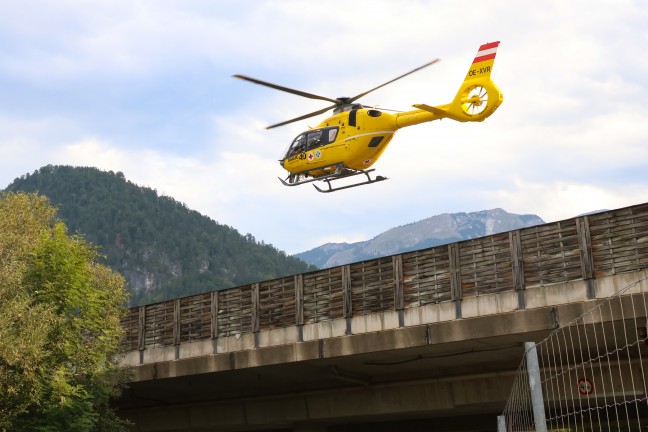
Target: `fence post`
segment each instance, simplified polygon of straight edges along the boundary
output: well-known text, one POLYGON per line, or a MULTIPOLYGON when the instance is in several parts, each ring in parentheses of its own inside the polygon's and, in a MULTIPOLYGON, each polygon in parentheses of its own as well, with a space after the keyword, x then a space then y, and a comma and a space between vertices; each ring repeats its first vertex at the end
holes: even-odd
POLYGON ((463 297, 461 280, 459 247, 458 243, 448 244, 449 266, 451 294, 452 298, 455 304, 456 318, 461 320, 462 316, 461 302, 463 297))
POLYGON ((346 329, 345 334, 350 335, 351 333, 351 322, 350 320, 352 316, 352 300, 351 277, 351 269, 350 265, 343 265, 341 268, 342 288, 343 300, 343 315, 346 320, 346 329))
POLYGON ((511 250, 512 275, 514 288, 518 295, 518 308, 521 310, 526 309, 525 289, 523 255, 520 230, 516 230, 509 233, 509 238, 511 250))
POLYGON ((529 381, 531 400, 535 429, 536 432, 547 432, 545 413, 543 399, 543 395, 540 374, 540 368, 537 353, 536 344, 532 342, 525 342, 524 346, 527 366, 527 370, 529 381))
POLYGON ((397 311, 399 322, 399 327, 404 327, 404 291, 402 255, 401 254, 392 256, 392 260, 394 283, 394 310, 397 311))
POLYGON ((173 342, 175 346, 180 345, 181 341, 181 332, 180 323, 181 319, 180 300, 176 299, 174 301, 173 324, 173 342))
POLYGON ((218 345, 217 341, 218 337, 218 314, 219 306, 218 301, 219 297, 218 295, 218 291, 212 291, 211 294, 211 308, 210 312, 211 322, 211 335, 213 346, 213 352, 215 355, 218 351, 218 345))
POLYGON ((175 359, 178 360, 180 355, 181 333, 181 315, 180 300, 176 299, 174 302, 173 328, 173 341, 175 348, 175 359))
POLYGON ((299 274, 294 276, 295 295, 295 312, 296 324, 298 332, 298 341, 303 342, 304 309, 303 305, 304 297, 304 291, 303 274, 299 274))
POLYGON ((146 316, 146 306, 139 306, 138 321, 138 350, 143 351, 145 348, 145 338, 146 316))
POLYGON ((402 255, 393 255, 392 258, 393 273, 394 283, 394 310, 402 310, 404 306, 403 288, 402 263, 402 255))
POLYGON ((576 224, 580 254, 582 278, 586 281, 588 289, 587 293, 588 299, 596 299, 594 275, 594 267, 592 250, 591 235, 589 225, 589 220, 587 216, 576 218, 576 224))
POLYGON ((260 295, 259 291, 260 285, 259 283, 253 283, 251 287, 252 305, 252 331, 254 334, 255 348, 259 348, 260 315, 260 295))
POLYGON ((138 317, 138 341, 139 359, 139 363, 143 365, 144 357, 144 352, 146 345, 146 306, 139 306, 138 317))

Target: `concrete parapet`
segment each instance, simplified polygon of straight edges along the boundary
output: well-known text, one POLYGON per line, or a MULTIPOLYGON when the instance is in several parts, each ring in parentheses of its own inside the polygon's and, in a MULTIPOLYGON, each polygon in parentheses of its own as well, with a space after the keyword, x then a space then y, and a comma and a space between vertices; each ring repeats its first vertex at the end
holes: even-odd
POLYGON ((440 303, 435 303, 413 308, 408 308, 404 310, 404 326, 413 326, 433 323, 453 320, 456 319, 456 310, 454 302, 442 302, 440 303))
POLYGON ((204 341, 199 341, 184 343, 179 346, 179 359, 203 356, 212 354, 214 348, 212 340, 202 340, 204 341))
POLYGON ((154 348, 150 348, 143 351, 142 361, 144 364, 171 361, 176 359, 176 346, 168 346, 166 347, 154 348))
POLYGON ((545 285, 525 290, 526 309, 531 309, 584 301, 588 301, 588 282, 583 280, 569 282, 545 285))
POLYGON ((258 347, 266 347, 290 344, 300 341, 298 327, 296 326, 287 327, 260 331, 258 335, 258 347))
POLYGON ((518 297, 517 292, 513 291, 508 292, 494 293, 481 295, 467 298, 461 301, 461 312, 462 318, 468 318, 512 312, 518 309, 518 297))
POLYGON ((303 341, 308 341, 324 339, 335 337, 344 336, 346 333, 346 319, 334 319, 336 320, 322 321, 315 323, 303 324, 303 341))
POLYGON ((238 334, 234 336, 219 337, 217 340, 217 353, 230 352, 238 352, 238 351, 254 349, 255 347, 255 335, 252 333, 247 333, 243 334, 238 334))
POLYGON ((394 329, 399 327, 398 311, 386 311, 381 313, 376 313, 359 316, 354 317, 350 319, 350 325, 351 333, 354 334, 383 331, 384 330, 394 329))
POLYGON ((595 279, 594 281, 596 288, 596 298, 605 298, 611 296, 627 287, 639 281, 634 287, 628 289, 627 294, 643 292, 648 292, 648 271, 646 270, 632 273, 624 273, 595 279))

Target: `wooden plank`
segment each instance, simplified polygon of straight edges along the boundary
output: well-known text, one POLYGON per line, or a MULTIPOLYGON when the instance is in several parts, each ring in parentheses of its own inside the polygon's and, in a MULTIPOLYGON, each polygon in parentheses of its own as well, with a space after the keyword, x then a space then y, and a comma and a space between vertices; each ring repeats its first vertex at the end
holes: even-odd
POLYGON ((342 281, 343 305, 343 317, 348 318, 352 317, 353 309, 352 301, 351 284, 351 273, 349 265, 345 265, 341 267, 342 281))
POLYGON ((252 323, 252 332, 258 332, 259 330, 259 283, 253 283, 251 291, 251 303, 252 315, 251 319, 252 323))
POLYGON ((403 273, 404 307, 408 308, 421 306, 432 303, 437 303, 451 298, 451 284, 450 279, 448 247, 444 246, 403 254, 403 273))
POLYGON ((169 301, 150 305, 145 308, 145 319, 144 342, 144 347, 159 347, 173 344, 173 319, 174 301, 169 301))
POLYGON ((507 233, 459 243, 459 259, 462 293, 463 297, 479 295, 481 293, 500 292, 514 289, 511 265, 511 258, 509 233, 507 233))
POLYGON ((139 350, 144 350, 146 346, 145 343, 146 316, 146 306, 139 306, 139 325, 138 344, 139 350))
POLYGON ((275 280, 260 283, 259 290, 259 326, 260 330, 264 330, 294 325, 296 320, 296 308, 295 303, 296 299, 295 284, 295 277, 286 277, 275 280))
POLYGON ((463 297, 461 279, 460 258, 458 244, 454 243, 448 245, 449 264, 450 264, 449 270, 450 276, 451 295, 453 300, 459 300, 463 297))
POLYGON ((341 267, 332 268, 305 274, 303 280, 303 286, 304 298, 303 302, 304 314, 304 324, 326 320, 340 318, 343 316, 343 303, 341 267))
POLYGON ((252 333, 252 288, 250 284, 242 287, 231 288, 219 292, 218 307, 218 337, 225 336, 230 336, 238 334, 252 333))
POLYGON ((180 300, 178 299, 173 302, 173 345, 180 345, 180 332, 181 334, 180 325, 180 300))
POLYGON ((388 310, 393 310, 394 306, 394 269, 392 257, 389 257, 352 264, 349 267, 351 294, 351 303, 353 306, 352 315, 356 316, 388 310))
POLYGON ((592 255, 592 246, 590 234, 589 221, 588 216, 575 219, 577 220, 576 228, 577 227, 580 255, 582 278, 586 280, 594 277, 594 265, 592 255))
POLYGON ((520 230, 510 231, 511 256, 513 285, 515 290, 523 290, 525 287, 523 252, 521 240, 520 230))

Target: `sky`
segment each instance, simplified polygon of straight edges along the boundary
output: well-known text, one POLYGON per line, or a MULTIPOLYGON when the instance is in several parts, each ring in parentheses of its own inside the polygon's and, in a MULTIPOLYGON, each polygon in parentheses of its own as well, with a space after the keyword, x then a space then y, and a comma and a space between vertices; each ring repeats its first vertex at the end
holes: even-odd
POLYGON ((367 241, 385 230, 443 213, 468 212, 499 208, 518 214, 537 214, 548 223, 596 210, 617 208, 648 202, 648 2, 641 0, 452 1, 448 0, 267 1, 213 0, 59 0, 0 1, 0 189, 48 164, 86 166, 123 173, 128 180, 171 197, 217 221, 293 255, 329 242, 367 241), (441 105, 452 101, 481 43, 500 41, 492 77, 504 95, 504 103, 483 123, 460 123, 446 119, 399 130, 374 168, 389 181, 327 194, 318 193, 311 185, 284 187, 277 178, 286 174, 277 161, 295 136, 326 118, 327 114, 267 131, 264 127, 326 107, 328 102, 306 99, 232 78, 232 74, 242 74, 331 98, 356 95, 438 57, 442 61, 367 96, 358 102, 403 111, 415 104, 441 105))

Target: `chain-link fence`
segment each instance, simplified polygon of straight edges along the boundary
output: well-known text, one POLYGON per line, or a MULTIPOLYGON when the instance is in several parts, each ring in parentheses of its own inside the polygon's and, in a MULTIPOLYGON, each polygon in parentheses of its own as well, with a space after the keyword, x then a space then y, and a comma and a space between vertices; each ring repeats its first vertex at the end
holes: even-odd
POLYGON ((647 397, 648 349, 647 320, 648 312, 647 279, 643 278, 629 285, 562 327, 557 329, 541 342, 525 344, 525 355, 518 370, 518 374, 504 411, 498 418, 498 431, 639 431, 648 430, 648 401, 647 397))

